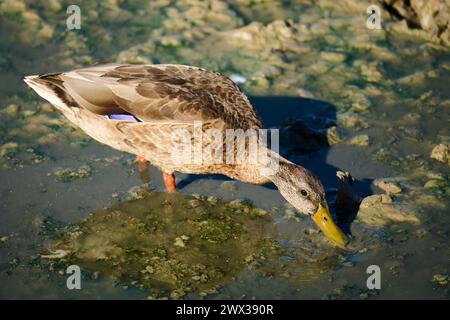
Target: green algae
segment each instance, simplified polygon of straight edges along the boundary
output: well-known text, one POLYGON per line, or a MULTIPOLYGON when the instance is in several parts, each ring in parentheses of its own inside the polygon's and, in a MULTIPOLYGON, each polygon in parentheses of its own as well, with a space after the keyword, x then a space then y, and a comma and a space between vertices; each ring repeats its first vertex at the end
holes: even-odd
POLYGON ((213 291, 219 286, 229 281, 249 265, 254 265, 275 253, 277 247, 270 237, 271 220, 257 208, 242 204, 237 209, 236 204, 230 206, 219 200, 213 203, 205 198, 188 197, 178 194, 170 194, 148 191, 145 197, 124 202, 106 209, 97 210, 71 229, 55 227, 53 241, 47 250, 59 255, 43 254, 48 258, 61 258, 60 251, 67 253, 62 258, 64 265, 75 264, 80 266, 82 270, 110 277, 128 285, 149 289, 156 297, 165 296, 179 298, 192 291, 199 292, 213 291))
POLYGON ((254 270, 266 276, 285 278, 295 286, 299 282, 319 279, 324 274, 346 263, 317 231, 310 231, 310 241, 292 240, 277 232, 274 222, 267 212, 242 201, 225 202, 215 198, 162 193, 147 189, 140 197, 94 212, 79 223, 67 226, 57 225, 52 219, 44 219, 39 233, 49 238, 40 255, 51 272, 61 273, 67 265, 76 264, 90 276, 111 278, 122 286, 139 288, 146 291, 149 299, 179 299, 188 294, 199 297, 204 297, 216 292, 246 269, 254 270))
POLYGON ((70 168, 66 168, 56 169, 54 170, 53 175, 54 175, 56 180, 62 182, 69 182, 74 180, 75 179, 85 179, 91 177, 92 173, 93 170, 91 166, 87 165, 83 165, 75 169, 70 168))

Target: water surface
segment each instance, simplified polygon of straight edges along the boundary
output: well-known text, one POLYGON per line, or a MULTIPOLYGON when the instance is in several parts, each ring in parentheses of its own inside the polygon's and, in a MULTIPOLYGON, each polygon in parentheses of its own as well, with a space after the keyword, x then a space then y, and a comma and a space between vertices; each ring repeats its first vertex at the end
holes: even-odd
POLYGON ((402 28, 402 24, 386 20, 381 31, 365 29, 365 1, 356 1, 344 10, 332 1, 318 1, 315 6, 306 1, 178 1, 170 6, 164 1, 97 2, 81 1, 82 30, 66 31, 65 3, 50 1, 4 1, 0 6, 0 146, 1 163, 0 174, 0 298, 112 298, 141 299, 148 298, 329 299, 426 298, 449 299, 449 165, 430 158, 431 150, 440 143, 449 143, 450 51, 402 28), (268 127, 281 127, 289 118, 302 119, 321 133, 336 125, 340 132, 337 144, 303 152, 291 147, 297 141, 281 140, 282 152, 289 158, 319 174, 332 200, 336 169, 350 171, 357 180, 354 187, 363 196, 385 192, 373 186, 373 179, 388 178, 403 189, 392 196, 393 202, 361 213, 352 226, 354 238, 350 251, 333 248, 308 219, 293 210, 273 187, 226 182, 226 177, 177 175, 181 193, 170 200, 162 191, 161 173, 152 166, 143 178, 130 156, 96 143, 67 121, 21 82, 24 75, 77 68, 101 61, 116 61, 126 63, 183 63, 208 68, 245 80, 240 86, 246 91, 268 127), (71 263, 79 264, 83 271, 83 290, 66 290, 64 268, 71 263), (366 288, 366 268, 374 263, 382 269, 382 289, 374 291, 366 288), (356 142, 351 138, 368 135, 368 145, 356 142), (63 258, 49 258, 57 249, 66 252, 63 258), (229 202, 238 199, 247 199, 235 209, 229 202))

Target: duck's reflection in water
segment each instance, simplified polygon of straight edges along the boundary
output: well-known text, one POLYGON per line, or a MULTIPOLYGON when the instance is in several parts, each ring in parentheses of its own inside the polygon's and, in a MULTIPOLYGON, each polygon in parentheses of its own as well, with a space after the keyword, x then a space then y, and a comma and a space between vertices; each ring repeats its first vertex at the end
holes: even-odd
POLYGON ((137 161, 136 164, 140 177, 140 181, 141 180, 143 184, 149 184, 151 179, 150 180, 149 162, 139 161, 137 161))
POLYGON ((269 216, 262 211, 241 203, 224 203, 216 199, 197 198, 176 193, 169 194, 149 191, 142 199, 126 201, 106 209, 99 210, 91 214, 74 228, 62 231, 50 250, 63 250, 68 253, 63 259, 68 263, 79 265, 82 270, 94 272, 112 277, 129 284, 140 287, 151 288, 158 294, 169 293, 174 297, 181 296, 190 291, 208 293, 237 275, 244 268, 258 264, 260 259, 265 259, 276 251, 277 245, 270 235, 273 224, 269 216))
MULTIPOLYGON (((214 291, 220 286, 229 282, 247 268, 255 269, 264 275, 288 277, 293 280, 313 278, 332 266, 337 251, 329 245, 321 246, 309 240, 299 239, 300 231, 288 235, 280 233, 270 214, 240 201, 223 202, 219 199, 188 196, 178 193, 165 193, 145 191, 141 199, 126 201, 105 209, 97 210, 73 228, 60 229, 59 235, 49 247, 49 251, 67 252, 62 258, 58 256, 65 264, 75 264, 80 266, 82 270, 110 277, 128 285, 150 289, 155 298, 162 297, 179 298, 190 292, 194 294, 205 295, 214 291)), ((325 239, 319 234, 316 239, 325 239)), ((298 230, 303 230, 300 222, 298 230)))

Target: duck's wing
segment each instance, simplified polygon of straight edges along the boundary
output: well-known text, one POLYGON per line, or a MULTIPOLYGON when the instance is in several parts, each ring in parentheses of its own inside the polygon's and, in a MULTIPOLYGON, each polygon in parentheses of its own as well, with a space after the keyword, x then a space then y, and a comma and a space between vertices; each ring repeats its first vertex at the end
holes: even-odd
POLYGON ((254 109, 245 95, 230 79, 218 73, 194 67, 179 65, 131 65, 105 64, 63 73, 43 75, 40 78, 63 90, 80 106, 96 114, 107 115, 122 113, 133 115, 145 123, 166 122, 170 123, 185 122, 222 120, 228 128, 261 128, 261 122, 254 109))

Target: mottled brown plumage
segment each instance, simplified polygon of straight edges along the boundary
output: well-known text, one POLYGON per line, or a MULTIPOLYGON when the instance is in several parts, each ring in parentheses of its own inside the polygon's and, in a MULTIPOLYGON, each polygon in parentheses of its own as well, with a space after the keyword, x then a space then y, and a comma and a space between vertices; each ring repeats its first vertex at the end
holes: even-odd
MULTIPOLYGON (((185 165, 178 167, 172 163, 171 154, 173 146, 170 138, 173 131, 177 129, 185 129, 192 131, 193 121, 202 121, 204 129, 211 128, 223 130, 231 128, 258 129, 262 127, 261 122, 247 98, 230 79, 218 73, 194 67, 179 65, 129 65, 107 64, 63 73, 52 73, 33 77, 27 77, 26 81, 34 88, 38 86, 59 98, 63 102, 56 106, 74 123, 95 139, 118 150, 141 155, 165 172, 170 173, 177 171, 189 173, 223 173, 239 179, 239 166, 211 166, 185 165), (120 121, 112 121, 102 116, 113 114, 132 114, 142 122, 120 121)), ((267 179, 243 171, 242 180, 252 183, 266 183, 267 179)))
MULTIPOLYGON (((202 164, 189 163, 178 164, 173 161, 172 154, 175 144, 172 134, 177 129, 185 130, 194 136, 194 122, 201 122, 201 131, 216 129, 225 134, 226 129, 258 130, 262 128, 262 122, 246 96, 233 81, 221 74, 196 67, 180 65, 136 65, 104 64, 66 72, 45 74, 38 76, 29 76, 24 79, 37 93, 57 107, 67 118, 93 138, 118 150, 142 156, 169 175, 176 171, 187 173, 204 174, 223 174, 247 183, 262 184, 272 181, 278 186, 283 196, 300 210, 312 216, 321 206, 326 207, 323 188, 319 179, 306 169, 292 163, 270 150, 266 150, 279 161, 279 170, 270 176, 260 174, 263 164, 240 163, 236 164, 202 164), (128 120, 110 120, 108 115, 125 114, 134 116, 139 122, 128 120), (308 193, 306 197, 299 193, 300 189, 308 193)), ((207 149, 214 142, 203 138, 202 147, 207 149)), ((225 143, 222 149, 225 155, 226 148, 225 143)), ((234 150, 235 157, 238 150, 234 150)))

